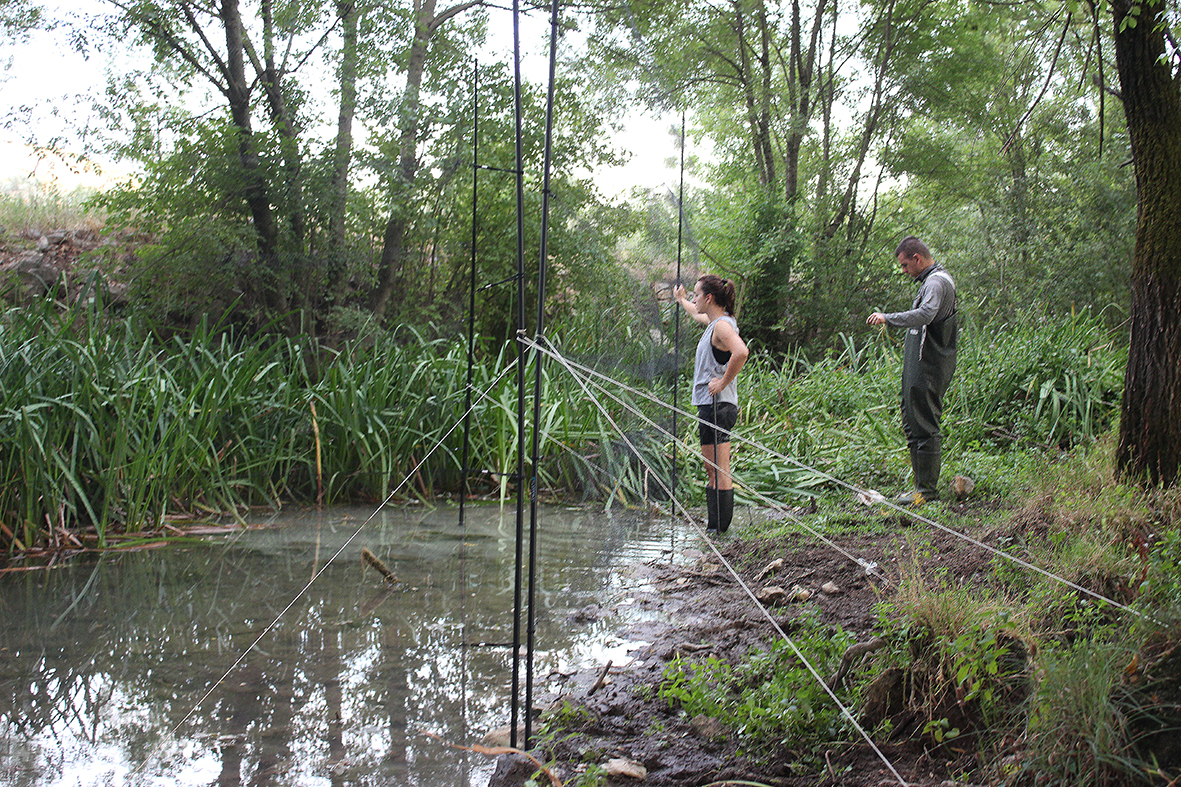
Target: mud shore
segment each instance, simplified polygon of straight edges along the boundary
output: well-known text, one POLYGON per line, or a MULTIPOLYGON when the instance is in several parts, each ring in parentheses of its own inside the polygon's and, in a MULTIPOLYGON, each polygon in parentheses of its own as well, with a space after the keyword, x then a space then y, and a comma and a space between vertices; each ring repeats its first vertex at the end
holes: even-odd
MULTIPOLYGON (((738 664, 752 649, 765 649, 784 632, 789 638, 800 616, 815 616, 835 633, 837 627, 864 643, 877 635, 879 603, 892 597, 904 572, 938 572, 949 581, 977 586, 992 581, 990 553, 962 539, 939 531, 931 532, 898 515, 885 517, 862 508, 852 514, 865 520, 824 544, 807 532, 774 538, 743 539, 741 528, 716 542, 722 559, 705 545, 687 548, 674 558, 633 567, 635 583, 644 589, 627 601, 644 610, 643 621, 619 629, 621 638, 639 643, 628 663, 605 670, 591 671, 568 677, 559 693, 544 698, 540 704, 565 709, 566 727, 541 745, 547 762, 564 784, 574 783, 591 762, 619 774, 607 776, 604 784, 654 786, 723 784, 880 786, 901 783, 941 787, 971 784, 952 777, 975 770, 971 755, 941 746, 938 751, 911 737, 874 739, 881 755, 853 731, 849 739, 803 755, 787 746, 769 755, 746 755, 741 738, 705 717, 692 719, 657 696, 664 669, 676 655, 738 664), (767 595, 771 599, 760 608, 750 594, 767 595), (774 588, 791 591, 779 597, 774 588)), ((997 533, 972 533, 985 543, 997 541, 997 533)), ((514 783, 493 778, 493 785, 514 783)), ((849 708, 859 718, 862 708, 849 708)))

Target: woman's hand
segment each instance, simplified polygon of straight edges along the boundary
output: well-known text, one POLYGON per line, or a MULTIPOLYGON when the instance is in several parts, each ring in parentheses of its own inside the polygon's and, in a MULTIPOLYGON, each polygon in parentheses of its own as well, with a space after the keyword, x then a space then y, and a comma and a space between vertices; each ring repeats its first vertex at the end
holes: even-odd
POLYGON ((686 299, 686 292, 683 285, 678 284, 674 288, 673 292, 674 298, 678 303, 683 303, 686 299))

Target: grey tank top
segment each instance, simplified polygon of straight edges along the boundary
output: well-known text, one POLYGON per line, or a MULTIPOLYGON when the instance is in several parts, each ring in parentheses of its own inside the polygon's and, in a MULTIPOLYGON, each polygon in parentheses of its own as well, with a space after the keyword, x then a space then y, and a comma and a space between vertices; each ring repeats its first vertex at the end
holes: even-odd
POLYGON ((728 363, 718 363, 714 356, 711 344, 715 325, 718 321, 725 320, 737 331, 737 322, 732 316, 722 316, 708 325, 696 348, 692 395, 691 399, 692 405, 703 405, 726 402, 738 405, 736 379, 731 381, 715 398, 709 394, 708 385, 711 379, 723 377, 728 363))

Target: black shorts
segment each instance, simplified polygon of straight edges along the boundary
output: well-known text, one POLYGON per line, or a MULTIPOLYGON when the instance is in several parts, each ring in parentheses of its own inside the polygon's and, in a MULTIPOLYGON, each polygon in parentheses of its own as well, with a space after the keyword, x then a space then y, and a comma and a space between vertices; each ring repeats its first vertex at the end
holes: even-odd
POLYGON ((705 445, 721 444, 730 442, 730 432, 736 424, 738 413, 738 406, 732 403, 725 402, 716 404, 698 405, 699 430, 700 444, 705 445))

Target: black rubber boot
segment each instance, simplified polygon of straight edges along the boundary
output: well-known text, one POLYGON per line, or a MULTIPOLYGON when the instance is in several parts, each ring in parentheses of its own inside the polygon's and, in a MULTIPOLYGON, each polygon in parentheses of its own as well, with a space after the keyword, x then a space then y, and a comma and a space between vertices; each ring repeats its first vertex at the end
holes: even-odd
POLYGON ((911 461, 914 484, 914 490, 898 497, 892 502, 902 506, 918 506, 926 502, 939 499, 938 480, 941 469, 941 440, 937 438, 927 438, 920 440, 910 441, 908 445, 911 461))
POLYGON ((732 489, 721 489, 717 490, 719 515, 718 524, 718 529, 721 534, 727 532, 732 521, 734 504, 734 490, 732 489))
POLYGON ((707 527, 707 531, 714 532, 718 531, 719 517, 719 490, 712 487, 706 487, 707 527))
POLYGON ((941 451, 937 448, 933 450, 920 450, 916 451, 912 460, 916 489, 927 501, 939 499, 938 480, 941 469, 941 451))

